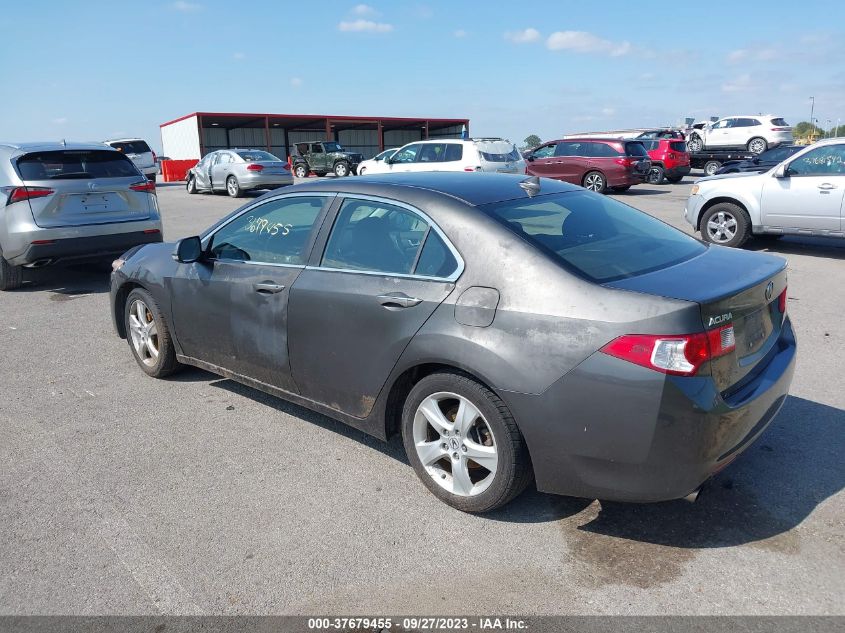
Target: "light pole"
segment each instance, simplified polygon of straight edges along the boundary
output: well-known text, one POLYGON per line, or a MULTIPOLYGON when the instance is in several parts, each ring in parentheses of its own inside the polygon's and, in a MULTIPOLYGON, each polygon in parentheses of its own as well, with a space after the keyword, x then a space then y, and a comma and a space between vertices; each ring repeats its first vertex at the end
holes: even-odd
POLYGON ((814 131, 813 123, 814 109, 814 96, 810 96, 811 104, 811 113, 810 117, 811 131, 810 129, 811 138, 814 131))

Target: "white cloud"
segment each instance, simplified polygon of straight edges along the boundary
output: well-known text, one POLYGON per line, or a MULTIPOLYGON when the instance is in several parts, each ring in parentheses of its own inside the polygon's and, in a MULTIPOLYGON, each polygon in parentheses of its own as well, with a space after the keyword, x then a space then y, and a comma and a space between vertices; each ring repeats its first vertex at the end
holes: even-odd
POLYGON ((392 31, 394 27, 390 24, 384 23, 378 23, 373 21, 362 19, 351 21, 343 21, 338 24, 338 30, 345 32, 366 32, 383 33, 392 31))
POLYGON ((304 81, 300 78, 298 77, 294 77, 290 79, 290 86, 294 88, 298 88, 302 86, 304 81))
POLYGON ((60 117, 52 119, 52 123, 58 125, 62 125, 66 123, 67 123, 68 119, 67 117, 60 117))
POLYGON ((503 35, 505 39, 515 43, 529 43, 537 41, 542 37, 539 31, 533 28, 527 28, 519 31, 507 32, 503 35))
POLYGON ((171 8, 179 12, 188 13, 197 11, 201 9, 202 5, 198 3, 190 2, 183 0, 178 0, 171 5, 171 8))
POLYGON ((242 52, 235 52, 233 55, 233 59, 238 60, 242 60, 246 59, 246 54, 242 52))
POLYGON ((604 116, 611 116, 615 114, 615 108, 606 107, 601 110, 601 111, 604 116))
POLYGON ((751 90, 753 87, 753 83, 750 74, 743 74, 730 81, 723 83, 721 87, 721 90, 726 93, 730 93, 745 92, 751 90))
POLYGON ((458 29, 453 32, 454 37, 459 38, 463 38, 467 36, 467 31, 463 29, 458 29))
POLYGON ((743 60, 747 57, 748 53, 747 49, 738 49, 730 52, 727 56, 727 61, 731 63, 735 63, 739 62, 743 60))
POLYGON ((563 50, 586 54, 602 54, 617 57, 629 54, 633 49, 630 43, 626 41, 620 42, 615 42, 603 39, 589 32, 577 31, 561 31, 550 34, 545 45, 551 50, 563 50))
POLYGON ((373 15, 378 15, 378 13, 372 6, 365 4, 357 4, 351 11, 356 15, 362 16, 373 15))
POLYGON ((734 64, 746 61, 754 61, 763 62, 775 60, 779 56, 776 48, 762 48, 751 51, 747 49, 738 49, 730 52, 726 58, 728 62, 734 64))

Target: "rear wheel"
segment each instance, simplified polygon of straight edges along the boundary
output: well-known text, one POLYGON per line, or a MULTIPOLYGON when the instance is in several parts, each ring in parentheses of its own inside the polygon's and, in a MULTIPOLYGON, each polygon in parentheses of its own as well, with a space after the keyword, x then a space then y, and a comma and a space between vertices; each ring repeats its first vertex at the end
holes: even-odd
POLYGON ((334 165, 333 172, 338 177, 345 177, 349 175, 350 171, 349 166, 346 162, 340 161, 334 165))
POLYGON ((750 139, 747 145, 748 152, 758 155, 766 151, 768 147, 767 141, 764 138, 758 137, 750 139))
POLYGON ((137 288, 130 292, 124 308, 125 329, 129 345, 136 360, 143 371, 153 377, 162 378, 182 367, 176 359, 175 349, 168 329, 160 310, 152 296, 145 290, 137 288))
POLYGON ((298 178, 307 178, 309 171, 306 165, 301 164, 297 164, 294 168, 294 175, 298 178))
POLYGON ((22 284, 22 274, 23 270, 21 266, 12 265, 2 257, 2 251, 0 251, 0 291, 5 291, 19 288, 22 284))
POLYGON ((706 162, 703 167, 703 170, 706 176, 711 176, 715 175, 716 171, 721 167, 721 163, 718 161, 712 160, 706 162))
POLYGON ((522 492, 531 481, 532 471, 525 442, 507 406, 491 391, 468 376, 443 372, 427 376, 414 386, 405 402, 402 419, 402 436, 408 459, 425 486, 437 497, 453 507, 466 512, 486 512, 502 506, 522 492))
POLYGON ((583 186, 587 189, 599 193, 604 193, 607 187, 605 177, 600 172, 592 171, 586 174, 583 181, 583 186))
POLYGON ((665 175, 665 170, 662 166, 658 165, 653 165, 650 170, 648 174, 646 179, 649 184, 660 184, 663 182, 665 175))
POLYGON ((237 198, 242 196, 242 191, 237 180, 234 176, 229 176, 226 181, 226 188, 227 192, 230 197, 237 198))
POLYGON ((711 243, 732 247, 739 247, 748 239, 751 226, 751 221, 746 211, 738 205, 732 203, 725 202, 714 205, 706 211, 701 220, 701 232, 704 239, 711 243))

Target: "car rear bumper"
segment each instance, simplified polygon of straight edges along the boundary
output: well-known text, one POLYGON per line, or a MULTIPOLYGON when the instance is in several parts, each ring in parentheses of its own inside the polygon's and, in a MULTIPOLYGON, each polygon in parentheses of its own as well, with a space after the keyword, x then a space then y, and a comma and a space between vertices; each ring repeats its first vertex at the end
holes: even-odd
POLYGON ((613 187, 631 186, 644 183, 648 172, 644 173, 639 173, 626 172, 622 173, 614 173, 608 174, 608 186, 613 187))
POLYGON ((788 318, 776 343, 755 370, 754 379, 736 394, 720 394, 710 376, 685 378, 665 375, 597 352, 540 395, 502 393, 511 408, 528 444, 539 491, 615 501, 652 502, 682 498, 698 489, 709 478, 731 462, 762 434, 786 400, 794 369, 797 344, 788 318))
POLYGON ((100 260, 118 256, 134 246, 142 244, 161 242, 163 238, 160 228, 143 231, 137 231, 93 236, 58 239, 53 240, 48 243, 30 244, 22 254, 10 262, 16 265, 28 265, 32 264, 47 265, 72 261, 89 261, 100 260))
POLYGON ((243 190, 256 189, 272 188, 290 185, 294 183, 293 175, 289 172, 286 174, 265 174, 250 172, 245 175, 238 177, 238 183, 243 190))
POLYGON ((691 169, 690 165, 677 165, 679 166, 667 167, 665 170, 665 176, 670 179, 675 178, 682 178, 690 173, 691 169))

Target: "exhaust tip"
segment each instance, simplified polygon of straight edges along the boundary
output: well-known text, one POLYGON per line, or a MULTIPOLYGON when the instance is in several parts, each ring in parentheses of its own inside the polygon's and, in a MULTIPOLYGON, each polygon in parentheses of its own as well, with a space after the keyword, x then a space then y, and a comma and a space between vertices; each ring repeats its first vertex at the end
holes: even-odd
POLYGON ((691 503, 695 503, 698 499, 703 488, 700 487, 695 490, 682 498, 686 501, 691 503))
POLYGON ((40 259, 24 265, 25 268, 32 268, 30 269, 40 268, 48 265, 52 263, 53 259, 51 258, 43 258, 45 259, 40 259))

